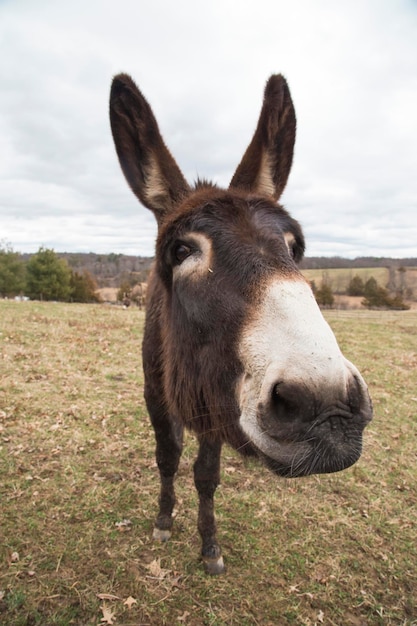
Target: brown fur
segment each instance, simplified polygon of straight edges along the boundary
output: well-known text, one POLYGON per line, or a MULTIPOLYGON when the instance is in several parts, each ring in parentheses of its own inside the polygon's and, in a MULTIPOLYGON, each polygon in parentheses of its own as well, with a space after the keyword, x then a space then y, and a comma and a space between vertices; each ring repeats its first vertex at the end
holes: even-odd
POLYGON ((240 428, 237 390, 243 370, 238 348, 243 326, 256 311, 264 286, 274 277, 302 280, 296 266, 304 251, 304 240, 300 226, 277 202, 286 184, 292 163, 296 124, 294 108, 286 81, 281 75, 272 76, 266 86, 262 110, 254 136, 232 179, 229 189, 225 191, 206 181, 198 181, 193 189, 189 186, 164 143, 151 108, 130 77, 124 74, 114 78, 110 101, 111 127, 120 164, 130 186, 141 202, 154 213, 158 223, 155 266, 150 277, 147 296, 147 314, 143 347, 146 401, 156 437, 156 455, 161 479, 160 508, 155 527, 155 537, 165 540, 170 534, 175 497, 173 484, 182 448, 183 426, 195 432, 199 441, 199 452, 194 468, 195 483, 199 494, 199 529, 202 539, 202 554, 207 571, 219 574, 223 569, 213 510, 213 495, 218 484, 221 445, 226 442, 243 454, 255 454, 256 448, 240 428), (197 244, 198 237, 203 237, 212 252, 208 259, 197 244), (187 254, 195 265, 186 265, 187 254), (195 273, 186 267, 198 268, 195 273))

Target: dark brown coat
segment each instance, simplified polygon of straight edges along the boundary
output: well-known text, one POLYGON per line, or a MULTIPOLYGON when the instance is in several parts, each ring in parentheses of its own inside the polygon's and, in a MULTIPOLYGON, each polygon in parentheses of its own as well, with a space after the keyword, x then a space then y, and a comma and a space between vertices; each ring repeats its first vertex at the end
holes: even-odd
POLYGON ((371 418, 371 405, 364 381, 355 367, 343 358, 332 333, 320 314, 309 288, 296 266, 305 251, 301 227, 278 203, 291 169, 296 127, 295 113, 286 81, 280 74, 268 80, 257 130, 226 191, 204 180, 190 188, 164 143, 151 108, 129 76, 122 74, 113 79, 110 103, 111 125, 120 164, 130 186, 140 201, 154 213, 158 223, 155 266, 149 281, 143 353, 146 401, 156 437, 156 453, 161 481, 160 506, 153 537, 164 540, 170 537, 175 496, 173 484, 182 448, 183 426, 195 432, 199 440, 199 452, 194 467, 195 484, 199 494, 199 525, 205 569, 210 573, 220 573, 224 567, 216 535, 212 498, 219 481, 221 445, 226 442, 245 455, 258 455, 277 475, 294 476, 339 470, 354 463, 360 455, 363 428, 371 418))

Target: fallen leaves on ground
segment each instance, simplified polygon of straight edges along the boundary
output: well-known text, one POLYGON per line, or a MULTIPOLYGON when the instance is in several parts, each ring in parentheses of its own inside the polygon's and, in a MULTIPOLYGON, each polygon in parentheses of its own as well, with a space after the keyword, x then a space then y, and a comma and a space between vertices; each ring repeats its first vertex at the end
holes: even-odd
POLYGON ((103 602, 103 605, 100 607, 103 615, 100 621, 101 624, 105 624, 110 625, 114 624, 115 613, 110 609, 110 607, 103 602))
POLYGON ((131 530, 132 526, 132 522, 128 518, 114 524, 119 532, 126 532, 131 530))
POLYGON ((104 600, 123 600, 120 597, 112 594, 106 593, 98 593, 100 594, 96 594, 99 599, 104 600))
POLYGON ((159 580, 163 579, 171 573, 171 570, 163 569, 161 566, 161 559, 159 558, 154 560, 150 563, 150 564, 146 566, 150 573, 150 577, 155 578, 159 580))
POLYGON ((176 619, 178 620, 176 621, 182 622, 186 622, 187 618, 191 615, 190 614, 188 611, 184 611, 184 613, 176 619))
POLYGON ((129 610, 131 609, 134 604, 137 604, 137 600, 131 596, 130 596, 122 603, 127 606, 129 610))

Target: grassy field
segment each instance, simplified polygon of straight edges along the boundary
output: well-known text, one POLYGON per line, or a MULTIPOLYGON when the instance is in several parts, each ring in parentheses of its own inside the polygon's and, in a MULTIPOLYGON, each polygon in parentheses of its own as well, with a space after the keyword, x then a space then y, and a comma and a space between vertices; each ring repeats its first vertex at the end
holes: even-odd
POLYGON ((206 577, 199 562, 199 539, 196 529, 196 498, 191 474, 196 445, 189 435, 178 478, 178 503, 174 535, 166 545, 152 543, 151 535, 158 490, 158 476, 153 454, 154 442, 143 401, 140 355, 143 312, 103 306, 0 301, 0 622, 1 626, 99 625, 134 626, 307 625, 352 626, 417 624, 417 312, 328 311, 326 315, 347 357, 359 366, 371 389, 376 417, 366 432, 364 454, 355 466, 339 474, 294 480, 279 480, 254 463, 245 463, 227 448, 223 453, 222 484, 217 493, 216 508, 227 574, 216 578, 206 577))

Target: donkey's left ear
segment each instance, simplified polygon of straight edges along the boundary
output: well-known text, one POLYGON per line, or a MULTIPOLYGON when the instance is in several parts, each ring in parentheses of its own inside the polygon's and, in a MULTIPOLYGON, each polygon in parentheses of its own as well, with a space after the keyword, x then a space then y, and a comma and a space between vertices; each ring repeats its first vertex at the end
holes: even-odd
POLYGON ((292 163, 296 130, 296 117, 289 89, 285 78, 281 75, 272 75, 268 81, 264 93, 264 100, 257 127, 251 142, 244 155, 230 183, 230 187, 244 190, 251 193, 272 196, 277 201, 284 190, 290 171, 292 163))

